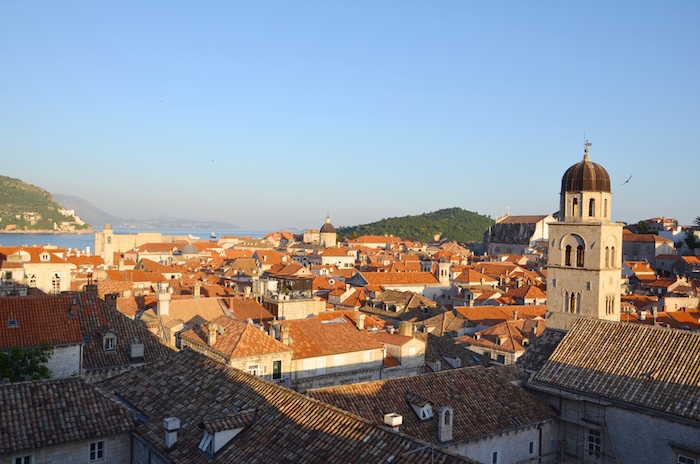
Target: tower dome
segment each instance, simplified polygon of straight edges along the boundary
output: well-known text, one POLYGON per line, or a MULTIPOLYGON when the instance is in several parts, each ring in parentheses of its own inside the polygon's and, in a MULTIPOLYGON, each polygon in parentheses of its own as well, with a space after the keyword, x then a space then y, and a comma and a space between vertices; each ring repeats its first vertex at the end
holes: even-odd
POLYGON ((603 192, 610 193, 610 180, 609 175, 603 167, 590 161, 587 148, 586 148, 583 160, 569 168, 564 175, 562 179, 562 183, 561 192, 581 192, 585 191, 594 192, 603 192))
POLYGON ((326 219, 326 221, 320 229, 320 234, 327 233, 331 233, 335 235, 336 231, 334 227, 330 222, 330 219, 329 214, 326 219))

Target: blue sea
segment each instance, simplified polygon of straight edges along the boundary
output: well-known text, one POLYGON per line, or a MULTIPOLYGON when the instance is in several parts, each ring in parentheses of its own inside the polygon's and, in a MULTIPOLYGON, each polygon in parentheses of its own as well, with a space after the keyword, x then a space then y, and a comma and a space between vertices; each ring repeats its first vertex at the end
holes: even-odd
MULTIPOLYGON (((76 249, 84 251, 89 247, 94 253, 95 245, 95 234, 12 234, 0 233, 0 246, 13 246, 54 245, 66 249, 76 249)), ((114 232, 117 234, 135 234, 139 232, 159 232, 163 235, 178 236, 184 236, 191 235, 202 240, 210 240, 213 232, 218 239, 223 236, 249 236, 255 238, 259 238, 265 235, 268 231, 219 230, 166 229, 156 230, 157 229, 136 228, 120 229, 115 227, 114 232)))

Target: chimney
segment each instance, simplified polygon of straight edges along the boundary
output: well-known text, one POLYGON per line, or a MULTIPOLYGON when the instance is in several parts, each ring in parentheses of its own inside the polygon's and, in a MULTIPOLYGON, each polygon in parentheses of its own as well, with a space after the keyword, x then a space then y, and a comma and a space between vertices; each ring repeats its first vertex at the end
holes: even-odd
POLYGON ((399 428, 402 424, 402 419, 403 419, 401 415, 396 413, 390 413, 384 415, 384 423, 392 428, 395 432, 399 432, 399 428))
POLYGON ((279 340, 279 323, 275 320, 273 320, 273 321, 270 325, 269 329, 269 333, 270 337, 275 338, 273 339, 279 340))
POLYGON ((514 310, 514 314, 513 319, 517 321, 518 319, 518 311, 516 310, 514 310))
POLYGON ((639 320, 641 321, 645 321, 646 319, 646 311, 641 311, 639 315, 639 320))
POLYGON ((211 321, 207 323, 207 343, 210 347, 214 345, 216 342, 217 332, 218 328, 218 324, 213 321, 211 321))
POLYGON ((393 325, 389 327, 389 332, 390 334, 394 334, 395 330, 395 328, 393 325))
POLYGON ((117 303, 118 293, 112 293, 108 294, 105 294, 105 301, 107 305, 113 309, 117 309, 117 303))
POLYGON ((244 296, 247 298, 249 298, 251 293, 251 287, 249 286, 245 286, 244 291, 244 296))
POLYGON ((167 449, 171 448, 176 444, 177 440, 177 432, 180 427, 180 420, 175 417, 168 417, 163 420, 163 425, 165 429, 165 445, 167 449))
POLYGON ((118 269, 119 271, 123 271, 125 270, 124 263, 124 258, 122 257, 120 257, 118 261, 118 269))
POLYGON ((197 282, 196 281, 193 287, 193 298, 195 299, 199 299, 200 297, 201 282, 197 282))
POLYGON ((365 314, 361 313, 360 313, 356 315, 357 326, 358 330, 363 331, 365 328, 365 314))
POLYGON ((140 343, 133 343, 130 347, 130 356, 132 360, 137 360, 143 358, 144 358, 144 344, 140 343))
POLYGON ((290 328, 288 324, 282 324, 280 327, 280 340, 284 345, 288 345, 290 344, 289 335, 289 330, 290 328))
POLYGON ((157 301, 156 312, 157 316, 169 316, 169 306, 171 299, 170 288, 159 283, 156 297, 157 301))
POLYGON ((350 285, 348 284, 345 285, 345 290, 346 292, 350 290, 350 285))
POLYGON ((441 443, 452 441, 453 437, 453 426, 454 412, 452 407, 446 406, 442 406, 438 411, 439 418, 438 425, 438 438, 441 443))
POLYGON ((400 321, 399 324, 399 333, 400 335, 412 337, 413 326, 411 321, 400 321))

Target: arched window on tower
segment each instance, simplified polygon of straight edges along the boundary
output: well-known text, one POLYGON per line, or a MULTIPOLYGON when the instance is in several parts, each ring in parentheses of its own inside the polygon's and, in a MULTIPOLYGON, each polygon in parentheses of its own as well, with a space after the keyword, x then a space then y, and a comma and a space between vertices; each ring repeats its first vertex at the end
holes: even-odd
POLYGON ((569 311, 567 312, 574 313, 578 311, 576 311, 577 305, 577 298, 576 293, 572 292, 570 295, 569 307, 569 311))
POLYGON ((614 245, 611 249, 611 267, 615 267, 616 265, 616 255, 615 248, 614 245))
POLYGON ((571 257, 572 247, 569 245, 568 244, 565 248, 565 263, 563 263, 567 266, 571 266, 571 257))
POLYGON ((584 247, 580 244, 577 248, 577 253, 576 257, 577 267, 583 267, 584 265, 584 247))
POLYGON ((572 216, 575 217, 579 215, 578 200, 577 198, 573 198, 572 203, 572 216))
POLYGON ((610 266, 610 251, 609 247, 606 247, 605 250, 605 268, 611 267, 610 266))
POLYGON ((107 239, 107 244, 111 244, 111 236, 108 236, 107 239))
POLYGON ((589 215, 590 217, 594 217, 595 215, 595 201, 592 197, 589 201, 589 215))
POLYGON ((608 202, 606 198, 603 202, 603 217, 607 217, 608 215, 608 202))

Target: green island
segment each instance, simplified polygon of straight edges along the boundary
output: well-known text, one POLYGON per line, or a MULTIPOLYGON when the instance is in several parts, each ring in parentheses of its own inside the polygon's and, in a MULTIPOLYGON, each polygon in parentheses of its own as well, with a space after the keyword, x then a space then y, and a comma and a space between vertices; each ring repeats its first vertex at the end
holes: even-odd
POLYGON ((458 207, 454 207, 414 216, 395 217, 381 220, 373 223, 348 227, 338 227, 337 232, 338 236, 350 239, 365 235, 391 235, 401 238, 411 238, 425 243, 433 241, 436 235, 440 235, 440 240, 446 240, 464 242, 482 242, 484 234, 495 221, 490 218, 458 207))

